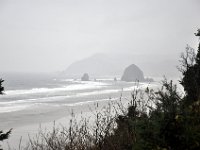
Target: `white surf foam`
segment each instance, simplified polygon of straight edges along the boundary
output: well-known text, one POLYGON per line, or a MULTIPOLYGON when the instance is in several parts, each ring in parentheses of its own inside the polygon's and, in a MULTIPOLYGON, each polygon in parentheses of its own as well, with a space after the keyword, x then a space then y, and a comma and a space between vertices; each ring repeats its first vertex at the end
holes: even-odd
POLYGON ((7 95, 15 95, 28 94, 45 93, 49 93, 61 91, 73 91, 82 90, 95 89, 99 89, 107 85, 106 83, 97 82, 85 81, 79 81, 79 84, 75 84, 61 87, 55 88, 35 88, 28 90, 9 90, 4 93, 7 95))
POLYGON ((121 91, 119 90, 114 90, 110 89, 112 90, 102 90, 90 92, 77 93, 72 95, 60 96, 55 96, 40 98, 26 99, 22 99, 11 101, 5 102, 7 101, 1 102, 0 101, 0 105, 16 104, 27 103, 42 102, 57 101, 69 98, 73 98, 82 97, 93 95, 99 95, 103 94, 116 93, 121 91))
MULTIPOLYGON (((0 104, 0 113, 7 112, 17 111, 25 109, 31 105, 34 104, 34 105, 38 103, 44 104, 48 104, 48 102, 53 102, 62 101, 65 103, 70 99, 67 98, 77 98, 89 96, 94 95, 101 95, 106 94, 121 93, 119 92, 123 93, 123 91, 132 91, 136 89, 143 89, 147 87, 158 86, 156 85, 151 84, 143 83, 145 84, 141 84, 138 86, 133 86, 122 89, 118 88, 119 89, 105 89, 107 90, 99 89, 94 90, 96 91, 86 92, 82 92, 72 93, 71 95, 67 95, 53 96, 40 98, 24 99, 20 99, 12 101, 1 101, 0 104)), ((67 106, 72 106, 81 105, 94 102, 110 100, 111 99, 107 99, 97 100, 95 99, 91 101, 78 102, 76 101, 75 103, 71 104, 65 104, 67 106)), ((55 105, 55 103, 52 104, 55 105)), ((95 86, 96 88, 96 85, 95 86)))
POLYGON ((45 102, 56 101, 67 100, 67 98, 75 98, 88 96, 97 95, 109 94, 116 93, 121 93, 119 92, 123 93, 123 91, 131 91, 139 89, 145 89, 146 87, 157 86, 155 85, 151 85, 144 83, 146 84, 142 84, 139 86, 132 86, 127 88, 117 89, 97 90, 89 92, 85 92, 75 93, 71 95, 52 96, 48 97, 39 98, 25 99, 13 100, 15 101, 0 102, 0 105, 15 104, 31 103, 38 102, 45 102))

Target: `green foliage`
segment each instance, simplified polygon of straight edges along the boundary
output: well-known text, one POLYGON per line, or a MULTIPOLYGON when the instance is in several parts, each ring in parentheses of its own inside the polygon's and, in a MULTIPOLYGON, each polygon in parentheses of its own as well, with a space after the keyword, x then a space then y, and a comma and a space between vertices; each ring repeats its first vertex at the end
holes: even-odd
MULTIPOLYGON (((134 149, 138 150, 145 149, 176 149, 182 145, 177 145, 177 143, 180 143, 179 133, 182 129, 181 130, 181 125, 177 119, 180 113, 179 107, 181 99, 178 94, 176 86, 172 84, 172 82, 168 83, 165 79, 163 82, 163 88, 157 92, 146 90, 147 94, 151 93, 148 98, 151 98, 148 100, 154 100, 155 107, 149 107, 149 111, 144 112, 142 108, 148 106, 145 104, 140 104, 140 100, 138 100, 138 97, 133 95, 133 98, 131 106, 129 106, 127 114, 118 117, 117 122, 118 126, 113 137, 115 136, 119 149, 130 150, 134 149), (150 97, 151 94, 154 97, 150 97)), ((153 101, 149 101, 149 104, 152 104, 153 101)))
MULTIPOLYGON (((185 100, 186 105, 189 105, 196 101, 198 101, 200 97, 200 42, 199 45, 197 52, 197 54, 195 57, 194 51, 195 50, 189 47, 186 48, 186 54, 184 55, 182 55, 182 66, 184 66, 184 69, 182 69, 183 78, 180 83, 182 84, 186 93, 186 97, 187 97, 185 100)), ((200 30, 198 30, 198 32, 196 35, 196 36, 200 36, 200 30)))

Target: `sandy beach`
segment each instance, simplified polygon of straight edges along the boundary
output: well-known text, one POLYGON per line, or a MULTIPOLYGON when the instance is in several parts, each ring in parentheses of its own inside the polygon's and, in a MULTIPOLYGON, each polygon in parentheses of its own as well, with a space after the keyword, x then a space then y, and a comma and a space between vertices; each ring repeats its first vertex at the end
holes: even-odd
MULTIPOLYGON (((39 115, 32 115, 30 119, 26 119, 26 120, 22 118, 19 120, 16 118, 15 122, 8 124, 10 125, 3 129, 5 130, 4 131, 10 130, 8 129, 13 128, 12 133, 9 139, 4 141, 1 146, 5 149, 9 149, 9 147, 12 149, 18 149, 21 142, 21 147, 22 147, 26 146, 28 141, 29 141, 29 137, 34 138, 35 138, 37 134, 40 130, 45 131, 52 131, 54 126, 55 127, 63 127, 61 126, 67 127, 69 126, 69 122, 72 117, 72 115, 71 117, 72 111, 75 115, 77 120, 81 119, 81 117, 83 117, 87 118, 91 117, 90 121, 91 119, 95 117, 95 111, 99 111, 103 109, 103 107, 108 106, 109 103, 115 103, 119 102, 119 99, 110 99, 102 101, 96 102, 92 102, 88 104, 82 104, 60 108, 60 106, 57 110, 51 111, 48 107, 48 112, 45 112, 45 115, 44 112, 46 110, 43 110, 43 114, 39 115), (96 108, 97 104, 98 102, 98 108, 97 106, 96 108)), ((129 103, 127 99, 124 99, 121 101, 125 104, 129 103)))

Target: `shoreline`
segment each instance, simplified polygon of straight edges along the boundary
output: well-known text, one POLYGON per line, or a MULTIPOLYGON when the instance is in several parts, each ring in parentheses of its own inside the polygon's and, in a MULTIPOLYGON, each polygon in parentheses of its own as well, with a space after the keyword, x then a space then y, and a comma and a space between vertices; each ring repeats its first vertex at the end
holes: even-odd
MULTIPOLYGON (((98 109, 98 111, 110 103, 119 101, 122 97, 122 104, 127 103, 131 98, 131 92, 135 87, 133 84, 132 86, 126 87, 120 92, 106 94, 102 95, 101 93, 89 96, 83 97, 79 100, 78 100, 73 103, 66 103, 66 101, 57 101, 50 103, 47 105, 35 105, 34 107, 30 107, 30 109, 9 113, 5 113, 0 116, 0 120, 7 120, 0 125, 0 129, 5 132, 12 128, 13 128, 12 132, 8 140, 6 140, 1 144, 3 149, 9 149, 8 143, 12 149, 19 147, 20 140, 22 136, 22 141, 21 145, 24 146, 29 139, 28 135, 34 137, 39 131, 39 129, 45 130, 47 128, 52 130, 54 123, 58 126, 62 124, 62 126, 67 126, 67 122, 71 119, 71 115, 72 109, 76 117, 81 116, 85 118, 94 116, 91 110, 98 109), (94 107, 98 102, 99 107, 94 107)), ((148 86, 155 88, 159 87, 155 84, 149 84, 141 83, 139 89, 143 90, 148 86)))

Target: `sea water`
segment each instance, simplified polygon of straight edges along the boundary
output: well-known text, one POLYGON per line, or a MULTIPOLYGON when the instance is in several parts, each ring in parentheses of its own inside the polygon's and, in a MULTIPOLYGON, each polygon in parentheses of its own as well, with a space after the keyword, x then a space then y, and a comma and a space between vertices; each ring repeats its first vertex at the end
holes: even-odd
MULTIPOLYGON (((129 83, 121 81, 115 81, 111 78, 104 78, 88 81, 83 81, 50 75, 44 74, 10 73, 2 74, 2 78, 5 80, 3 83, 5 90, 3 95, 0 95, 0 119, 4 121, 1 123, 0 128, 3 129, 16 124, 20 126, 20 121, 31 122, 31 118, 40 118, 42 115, 45 119, 45 115, 54 114, 58 113, 60 110, 65 109, 69 107, 80 105, 85 105, 89 103, 98 102, 108 101, 118 99, 122 96, 126 97, 131 97, 131 92, 136 88, 144 88, 151 85, 148 83, 139 83, 131 82, 129 83)), ((151 86, 156 84, 152 83, 151 86)))

